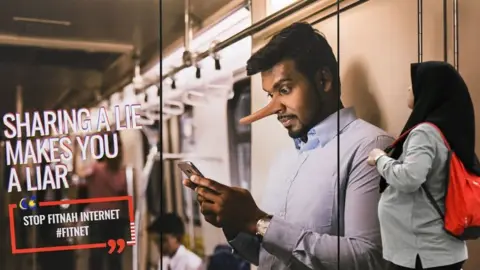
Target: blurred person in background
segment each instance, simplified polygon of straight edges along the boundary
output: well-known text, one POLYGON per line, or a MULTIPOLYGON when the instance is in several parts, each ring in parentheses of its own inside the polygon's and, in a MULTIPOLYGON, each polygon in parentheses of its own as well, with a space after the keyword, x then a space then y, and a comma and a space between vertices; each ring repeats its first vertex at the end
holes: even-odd
POLYGON ((226 270, 224 269, 233 270, 250 270, 250 264, 237 255, 232 253, 230 245, 219 245, 215 247, 213 254, 209 258, 207 264, 206 270, 226 270))
POLYGON ((444 62, 431 61, 411 65, 411 79, 412 85, 408 90, 408 106, 412 111, 402 133, 410 132, 397 142, 390 157, 381 149, 372 149, 367 162, 376 168, 382 177, 381 184, 382 195, 378 207, 384 258, 393 264, 391 269, 400 270, 404 269, 453 270, 460 270, 468 255, 466 242, 449 235, 445 230, 442 218, 428 198, 427 191, 431 194, 440 211, 444 212, 448 180, 449 152, 442 136, 444 136, 451 148, 462 162, 467 170, 480 175, 480 169, 475 152, 475 130, 474 109, 466 84, 454 67, 444 62), (424 122, 434 123, 435 127, 424 122))
POLYGON ((202 259, 191 251, 186 248, 182 243, 182 240, 185 234, 185 227, 183 222, 179 216, 173 213, 168 213, 159 217, 149 226, 148 230, 157 246, 162 257, 161 263, 159 265, 159 270, 202 270, 202 259))
MULTIPOLYGON (((126 175, 126 171, 122 164, 122 147, 119 134, 116 132, 108 132, 108 152, 113 153, 113 148, 117 147, 118 153, 115 157, 109 158, 105 155, 92 165, 87 173, 87 183, 88 197, 93 198, 123 196, 127 195, 126 175)), ((128 207, 124 201, 116 201, 114 202, 106 202, 89 204, 86 211, 96 211, 120 209, 120 218, 111 220, 94 221, 90 222, 89 227, 90 243, 105 243, 110 239, 118 239, 125 238, 127 228, 129 227, 128 212, 128 207)), ((89 270, 101 270, 105 269, 112 270, 122 270, 122 255, 115 252, 109 254, 103 249, 90 249, 89 270)), ((96 149, 100 149, 104 145, 98 144, 96 149)))

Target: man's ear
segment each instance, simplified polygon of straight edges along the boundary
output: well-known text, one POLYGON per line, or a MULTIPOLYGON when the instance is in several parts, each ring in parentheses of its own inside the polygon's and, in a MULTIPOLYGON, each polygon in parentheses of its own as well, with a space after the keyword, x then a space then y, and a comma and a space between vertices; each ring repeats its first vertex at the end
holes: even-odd
POLYGON ((324 92, 328 92, 332 89, 333 81, 332 82, 333 77, 331 72, 330 71, 327 67, 325 67, 323 68, 317 72, 315 80, 318 87, 324 91, 324 92))

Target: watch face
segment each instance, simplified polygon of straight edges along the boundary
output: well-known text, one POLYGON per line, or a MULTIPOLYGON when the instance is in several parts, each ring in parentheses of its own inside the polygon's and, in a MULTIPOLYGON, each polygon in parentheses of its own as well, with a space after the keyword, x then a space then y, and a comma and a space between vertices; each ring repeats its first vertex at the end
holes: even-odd
POLYGON ((269 225, 270 219, 270 217, 260 219, 257 223, 257 233, 262 236, 264 236, 269 225))

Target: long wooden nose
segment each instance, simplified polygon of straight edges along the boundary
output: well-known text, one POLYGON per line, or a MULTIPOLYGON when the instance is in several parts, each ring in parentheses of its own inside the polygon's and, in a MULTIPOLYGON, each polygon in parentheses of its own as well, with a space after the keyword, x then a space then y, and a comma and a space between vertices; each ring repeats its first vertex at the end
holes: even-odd
POLYGON ((261 119, 271 115, 274 114, 281 109, 280 103, 277 99, 273 99, 269 104, 263 108, 247 116, 242 118, 239 120, 240 124, 250 124, 261 119))

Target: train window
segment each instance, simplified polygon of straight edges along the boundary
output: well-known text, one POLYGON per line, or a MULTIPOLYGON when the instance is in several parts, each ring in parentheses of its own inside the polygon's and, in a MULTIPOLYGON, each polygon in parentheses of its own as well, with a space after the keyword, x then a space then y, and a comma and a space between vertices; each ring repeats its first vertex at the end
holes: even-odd
POLYGON ((250 93, 244 92, 239 94, 237 102, 234 106, 234 116, 236 133, 241 134, 249 134, 251 129, 251 125, 243 125, 239 123, 239 120, 246 115, 248 115, 250 111, 251 103, 250 93))
MULTIPOLYGON (((193 151, 195 145, 194 134, 195 136, 195 131, 193 123, 193 107, 186 105, 184 113, 180 117, 179 126, 180 124, 180 135, 181 139, 180 152, 183 153, 188 153, 193 151)), ((182 197, 184 217, 188 217, 187 208, 188 203, 187 200, 190 200, 193 207, 193 221, 196 226, 200 226, 200 213, 197 200, 195 193, 191 192, 187 189, 182 189, 182 197)))
POLYGON ((193 107, 191 106, 185 105, 185 113, 181 116, 180 121, 181 143, 181 152, 186 153, 192 152, 195 144, 194 136, 193 115, 193 107))
POLYGON ((250 125, 239 125, 239 119, 251 113, 251 108, 250 79, 248 78, 234 84, 233 88, 235 95, 233 99, 229 100, 228 105, 229 144, 231 171, 231 182, 233 186, 238 186, 247 189, 251 188, 251 136, 251 130, 250 125))
POLYGON ((298 0, 270 0, 266 3, 268 3, 267 10, 267 16, 272 14, 292 4, 298 0))

